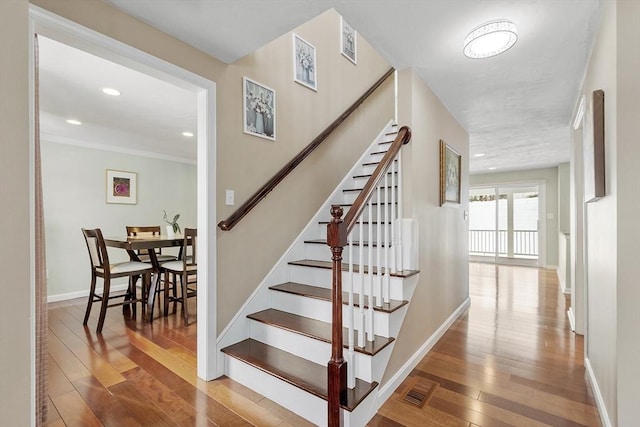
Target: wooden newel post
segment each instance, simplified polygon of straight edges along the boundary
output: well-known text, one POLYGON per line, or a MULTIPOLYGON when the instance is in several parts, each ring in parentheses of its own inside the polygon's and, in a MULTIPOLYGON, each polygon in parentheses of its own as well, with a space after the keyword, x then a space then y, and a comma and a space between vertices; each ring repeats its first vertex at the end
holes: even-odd
POLYGON ((345 225, 342 218, 343 210, 339 205, 332 205, 331 211, 332 219, 327 228, 327 243, 332 252, 332 343, 331 358, 328 364, 328 427, 337 427, 341 426, 341 413, 340 408, 341 402, 346 403, 347 381, 347 365, 343 358, 343 343, 342 304, 342 252, 347 243, 347 235, 345 225))

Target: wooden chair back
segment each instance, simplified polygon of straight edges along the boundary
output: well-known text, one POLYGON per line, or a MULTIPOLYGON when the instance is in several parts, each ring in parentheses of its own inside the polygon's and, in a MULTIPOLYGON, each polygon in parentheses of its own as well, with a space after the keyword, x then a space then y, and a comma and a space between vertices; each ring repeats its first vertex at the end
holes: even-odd
MULTIPOLYGON (((127 237, 157 236, 161 235, 161 226, 126 226, 127 237)), ((145 259, 148 257, 147 250, 138 250, 138 255, 145 259)), ((161 248, 156 248, 155 251, 157 255, 162 255, 161 248)))
POLYGON ((102 233, 100 229, 83 229, 82 230, 84 236, 92 266, 95 269, 102 269, 106 272, 110 266, 108 254, 102 233))

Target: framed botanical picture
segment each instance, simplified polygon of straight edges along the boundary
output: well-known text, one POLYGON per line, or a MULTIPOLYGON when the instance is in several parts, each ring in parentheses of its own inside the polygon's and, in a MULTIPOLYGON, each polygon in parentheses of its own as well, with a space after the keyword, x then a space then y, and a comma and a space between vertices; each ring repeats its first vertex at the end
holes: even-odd
POLYGON ((448 145, 442 140, 440 140, 440 206, 447 204, 460 204, 461 200, 461 155, 448 145))
POLYGON ((357 64, 357 34, 356 30, 352 27, 341 17, 341 53, 347 58, 354 64, 357 64))
POLYGON ((314 46, 295 34, 293 34, 294 81, 299 83, 313 90, 317 91, 317 74, 316 49, 314 46))
POLYGON ((276 94, 274 90, 250 79, 243 76, 243 122, 244 132, 248 134, 275 141, 276 137, 276 94))
POLYGON ((133 172, 120 171, 106 169, 106 203, 123 204, 137 204, 137 174, 133 172))
POLYGON ((593 91, 591 103, 590 101, 588 105, 588 109, 584 116, 583 137, 584 190, 584 199, 585 203, 594 202, 605 196, 605 161, 604 157, 605 153, 604 140, 604 92, 600 90, 593 91))

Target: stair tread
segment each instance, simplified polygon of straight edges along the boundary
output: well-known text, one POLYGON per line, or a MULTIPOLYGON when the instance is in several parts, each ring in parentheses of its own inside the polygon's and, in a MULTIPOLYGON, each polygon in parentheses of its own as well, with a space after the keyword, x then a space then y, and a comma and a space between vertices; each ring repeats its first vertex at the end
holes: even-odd
MULTIPOLYGON (((244 362, 321 398, 327 400, 327 367, 307 360, 249 338, 227 347, 221 350, 226 354, 244 362)), ((352 411, 357 407, 378 384, 377 382, 369 383, 356 378, 356 385, 354 389, 347 389, 346 404, 341 405, 344 410, 352 411)))
MULTIPOLYGON (((328 301, 332 301, 331 290, 332 289, 292 282, 288 282, 271 286, 270 289, 277 291, 293 294, 306 297, 328 301)), ((381 307, 373 306, 374 310, 387 313, 391 313, 409 303, 405 300, 390 300, 390 303, 383 303, 381 307)), ((354 293, 354 305, 359 307, 359 295, 354 293)), ((348 293, 343 291, 343 298, 344 304, 347 304, 348 298, 348 293)), ((365 296, 365 302, 364 307, 368 309, 368 297, 365 296)))
MULTIPOLYGON (((373 175, 371 174, 362 174, 358 175, 355 175, 352 177, 356 179, 361 178, 369 178, 373 175)), ((388 175, 394 174, 396 175, 398 174, 397 170, 396 172, 389 172, 391 171, 387 172, 387 176, 388 175)))
MULTIPOLYGON (((287 264, 292 265, 304 266, 327 269, 332 269, 332 262, 328 261, 314 260, 305 259, 303 260, 291 261, 287 264)), ((403 270, 405 271, 390 272, 390 276, 397 277, 402 277, 404 278, 412 276, 419 273, 419 270, 403 270)), ((348 271, 349 267, 348 263, 342 263, 342 271, 348 271)), ((359 272, 359 265, 354 263, 353 268, 353 272, 359 272)), ((373 274, 377 274, 377 269, 375 266, 373 269, 373 274)), ((368 270, 365 266, 364 273, 368 273, 368 270)), ((384 274, 384 269, 382 269, 382 273, 384 274)))
MULTIPOLYGON (((366 162, 361 165, 365 166, 372 166, 377 165, 381 162, 377 161, 379 162, 366 162)), ((394 160, 394 162, 397 162, 397 160, 394 160)))
MULTIPOLYGON (((328 240, 324 239, 308 239, 310 240, 305 240, 304 243, 317 244, 322 244, 326 245, 328 240)), ((355 246, 360 246, 361 242, 364 247, 367 247, 371 244, 367 241, 354 241, 353 244, 355 246)), ((378 246, 377 242, 372 242, 372 247, 378 247, 378 246)), ((385 247, 387 246, 383 244, 381 247, 385 247)))
MULTIPOLYGON (((332 331, 332 325, 329 323, 279 310, 270 308, 262 311, 250 314, 246 317, 250 319, 291 331, 315 339, 329 343, 331 343, 332 331)), ((354 351, 372 356, 376 354, 389 344, 394 341, 394 338, 388 338, 375 335, 373 341, 365 341, 365 347, 354 346, 354 351)), ((344 327, 343 336, 343 346, 348 348, 348 329, 344 327)))
MULTIPOLYGON (((319 224, 322 225, 326 225, 330 223, 330 221, 319 221, 319 224)), ((374 225, 379 223, 378 222, 379 221, 373 221, 370 223, 374 225)), ((369 221, 363 221, 362 224, 369 224, 369 221)), ((391 221, 387 221, 386 223, 391 225, 391 221)), ((361 222, 362 221, 357 221, 356 224, 360 224, 361 222)), ((380 223, 385 224, 384 220, 383 222, 382 220, 380 223)))
MULTIPOLYGON (((351 188, 349 189, 344 189, 341 191, 346 192, 360 192, 364 189, 362 188, 351 188)), ((388 185, 390 186, 385 187, 390 189, 393 188, 397 188, 399 187, 397 185, 393 186, 388 185)), ((379 188, 386 188, 383 186, 379 188)))

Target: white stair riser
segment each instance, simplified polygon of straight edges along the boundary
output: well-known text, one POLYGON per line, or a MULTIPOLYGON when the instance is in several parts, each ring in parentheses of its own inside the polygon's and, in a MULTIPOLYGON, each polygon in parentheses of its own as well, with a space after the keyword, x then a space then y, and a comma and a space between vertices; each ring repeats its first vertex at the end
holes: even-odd
MULTIPOLYGON (((359 191, 343 191, 343 203, 348 204, 353 204, 356 199, 360 193, 359 191)), ((374 192, 371 198, 372 203, 376 203, 380 200, 384 203, 384 193, 381 188, 380 194, 380 198, 378 198, 377 191, 374 192)), ((391 189, 389 183, 388 190, 389 194, 388 198, 391 199, 391 189)), ((396 192, 396 198, 397 196, 397 187, 394 191, 396 192)), ((351 187, 354 188, 361 188, 359 187, 351 187)))
MULTIPOLYGON (((332 254, 330 249, 326 244, 318 243, 307 243, 305 246, 305 258, 309 259, 325 261, 331 261, 332 254)), ((352 256, 355 264, 359 262, 359 256, 360 246, 354 243, 352 256)), ((378 246, 372 246, 373 254, 373 266, 377 266, 378 246)), ((349 248, 347 245, 344 249, 342 254, 343 262, 347 263, 349 260, 349 248)), ((383 268, 385 265, 385 248, 381 247, 380 264, 383 268)), ((366 263, 368 259, 369 246, 366 245, 362 247, 364 252, 363 255, 366 263)), ((390 264, 392 257, 391 252, 389 252, 388 261, 390 264)))
MULTIPOLYGON (((226 355, 226 373, 230 378, 259 393, 320 427, 327 426, 327 416, 328 410, 326 401, 299 388, 276 378, 260 370, 226 355)), ((344 427, 361 427, 367 424, 375 414, 378 392, 377 387, 351 412, 341 409, 344 427)))
POLYGON ((313 423, 320 426, 327 426, 327 402, 320 398, 254 367, 232 357, 226 355, 226 372, 228 377, 238 382, 264 396, 313 423))
MULTIPOLYGON (((364 174, 372 174, 375 170, 377 166, 377 164, 363 164, 361 170, 363 175, 364 174)), ((374 159, 372 162, 364 162, 367 163, 378 162, 382 159, 380 158, 382 157, 374 159)), ((392 165, 391 170, 393 170, 393 166, 392 165)), ((397 164, 396 166, 396 171, 397 169, 397 164)))
MULTIPOLYGON (((279 310, 325 322, 330 323, 332 314, 331 302, 323 300, 282 292, 271 290, 271 307, 279 310)), ((401 310, 391 313, 374 310, 374 334, 385 337, 396 336, 391 334, 397 326, 401 324, 404 314, 401 310)), ((343 326, 348 328, 351 323, 347 304, 343 304, 343 326)), ((355 309, 355 329, 362 329, 358 306, 355 309)), ((357 303, 357 299, 353 302, 357 303)))
MULTIPOLYGON (((331 288, 332 271, 329 269, 309 267, 303 266, 289 265, 289 281, 327 288, 331 288)), ((398 300, 407 300, 403 284, 403 278, 390 276, 390 298, 398 300)), ((342 271, 342 276, 343 288, 345 291, 349 272, 342 271)), ((359 280, 355 280, 354 287, 354 292, 360 293, 360 289, 359 280)), ((365 278, 365 287, 366 285, 366 276, 365 278)))
MULTIPOLYGON (((331 344, 326 342, 307 337, 290 331, 260 322, 253 321, 251 327, 251 338, 321 365, 326 366, 331 356, 331 344)), ((380 381, 387 362, 386 354, 382 351, 374 356, 367 355, 359 352, 354 352, 356 372, 355 377, 368 382, 376 381, 380 381)), ((344 347, 343 351, 346 353, 348 349, 344 347)))

